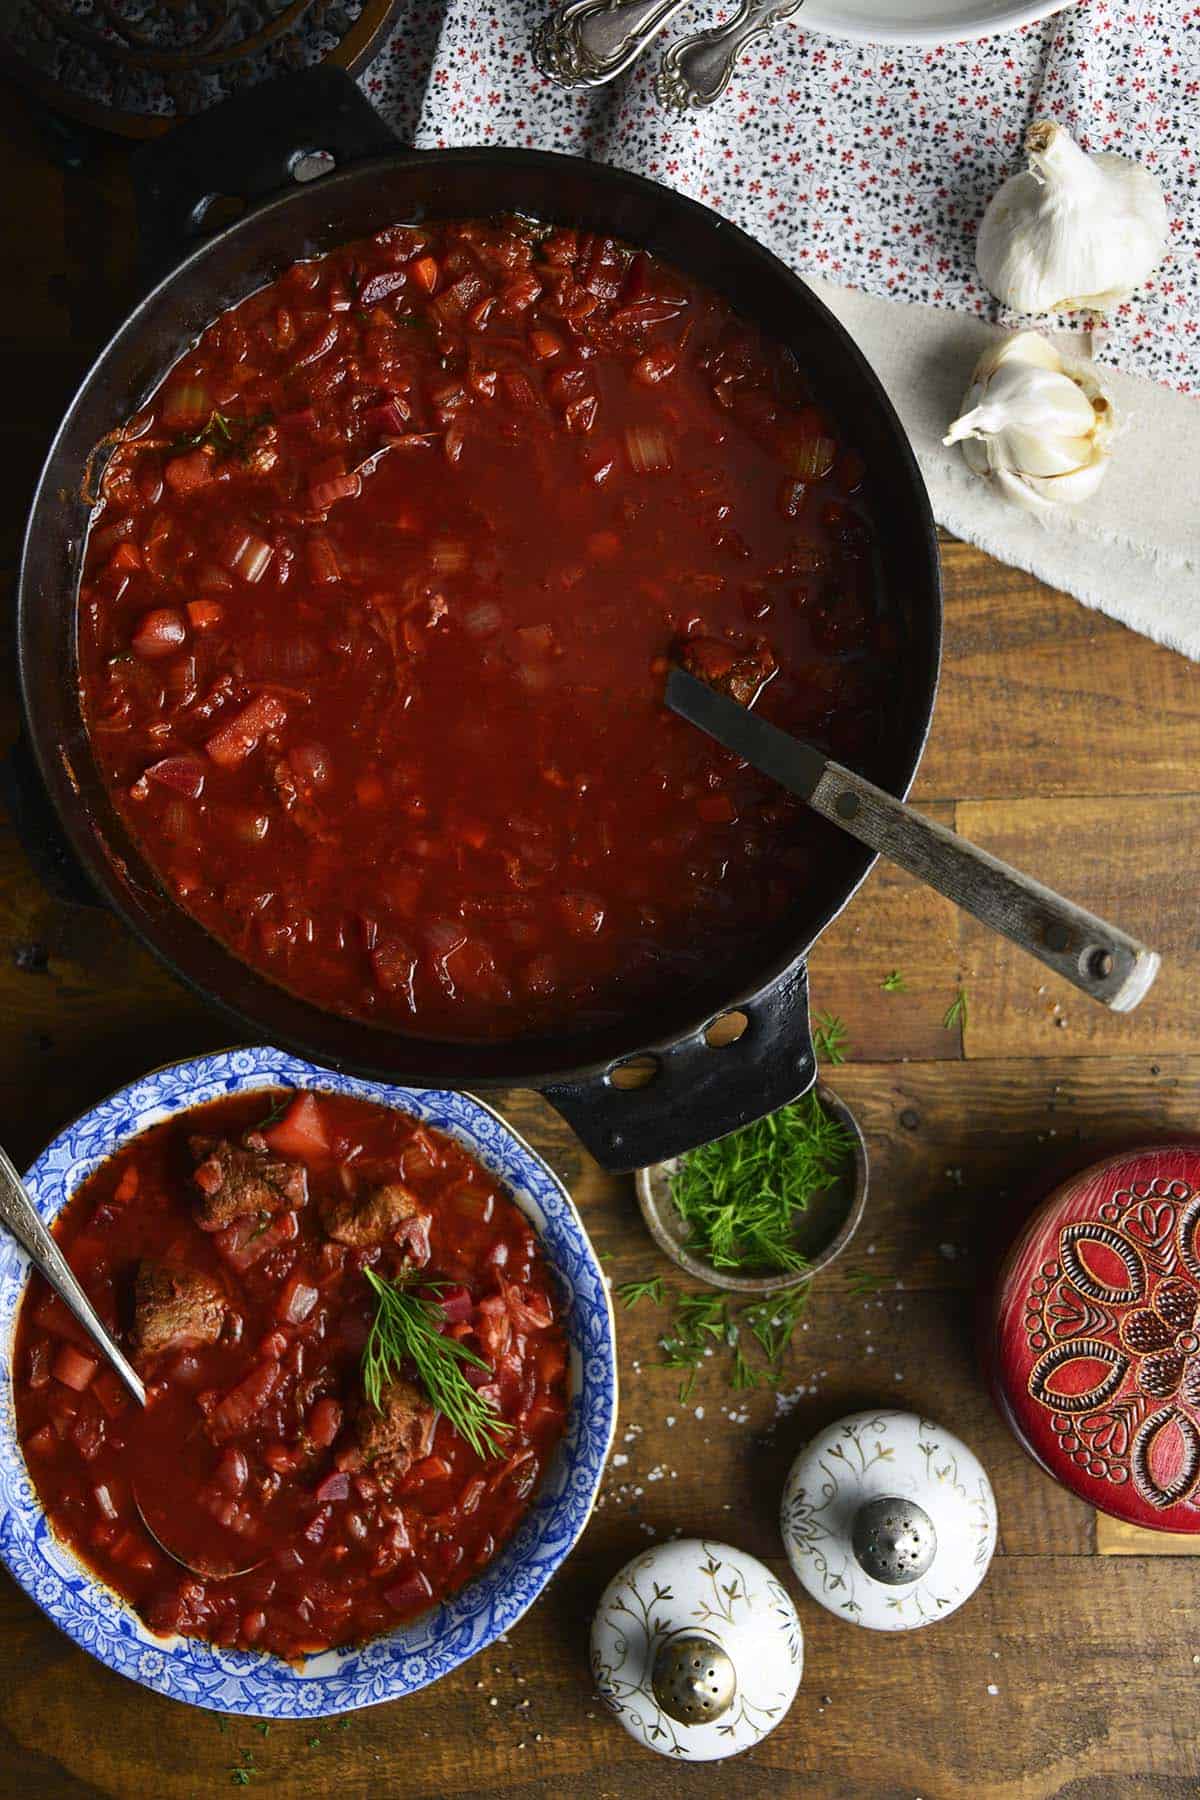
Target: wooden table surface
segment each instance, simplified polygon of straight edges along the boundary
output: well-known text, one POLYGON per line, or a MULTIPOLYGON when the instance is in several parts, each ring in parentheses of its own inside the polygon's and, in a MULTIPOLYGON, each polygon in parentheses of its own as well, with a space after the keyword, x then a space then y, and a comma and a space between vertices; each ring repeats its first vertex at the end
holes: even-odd
MULTIPOLYGON (((1054 1159, 1197 1124, 1200 988, 1194 847, 1200 840, 1200 695, 1193 665, 966 547, 946 542, 946 657, 940 702, 916 797, 934 815, 1153 943, 1165 956, 1159 984, 1133 1017, 1111 1018, 902 875, 881 869, 812 954, 813 1004, 845 1019, 851 1058, 831 1079, 862 1120, 873 1166, 870 1208, 855 1245, 815 1287, 777 1399, 769 1391, 733 1396, 712 1364, 685 1408, 655 1350, 663 1314, 645 1303, 618 1318, 623 1410, 602 1501, 575 1555, 510 1639, 419 1695, 336 1722, 255 1727, 184 1707, 127 1683, 67 1643, 5 1575, 0 1580, 0 1794, 202 1797, 235 1785, 234 1767, 250 1756, 249 1787, 266 1796, 605 1796, 813 1796, 815 1800, 1175 1797, 1200 1793, 1195 1721, 1200 1655, 1194 1620, 1200 1563, 1172 1554, 1099 1554, 1095 1516, 1027 1461, 990 1408, 973 1359, 972 1308, 977 1257, 998 1212, 1054 1159), (675 1530, 733 1540, 784 1572, 776 1512, 787 1465, 811 1431, 847 1410, 877 1403, 918 1409, 964 1436, 989 1468, 1000 1507, 1000 1547, 986 1583, 966 1608, 928 1630, 894 1638, 851 1629, 802 1597, 806 1676, 790 1716, 758 1749, 730 1764, 678 1767, 637 1748, 592 1696, 586 1663, 589 1617, 607 1580, 629 1556, 675 1530), (942 1025, 960 984, 969 995, 966 1028, 942 1025), (906 978, 902 994, 880 989, 894 967, 906 978)), ((227 1043, 228 1027, 161 970, 110 915, 47 899, 6 822, 0 822, 0 1110, 4 1142, 22 1165, 66 1119, 153 1064, 227 1043)), ((91 144, 82 170, 65 170, 57 137, 12 92, 5 94, 4 281, 0 286, 4 560, 11 569, 36 468, 71 389, 132 289, 122 149, 91 144)), ((566 1179, 616 1282, 670 1271, 640 1227, 630 1180, 602 1175, 543 1101, 516 1091, 498 1101, 566 1179)), ((16 731, 11 629, 5 621, 0 746, 16 731)))

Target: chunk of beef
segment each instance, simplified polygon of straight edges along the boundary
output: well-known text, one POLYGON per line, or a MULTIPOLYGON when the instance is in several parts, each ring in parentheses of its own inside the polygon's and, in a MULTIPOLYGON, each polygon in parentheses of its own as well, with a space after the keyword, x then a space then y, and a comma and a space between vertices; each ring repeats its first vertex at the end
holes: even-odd
POLYGON ((209 1277, 182 1264, 145 1258, 139 1263, 135 1283, 135 1309, 132 1349, 138 1364, 145 1364, 166 1352, 212 1344, 220 1337, 229 1305, 224 1295, 209 1277))
POLYGON ((703 637, 685 639, 679 646, 678 659, 684 669, 717 691, 726 694, 744 706, 751 706, 763 687, 776 674, 778 665, 769 645, 760 641, 750 648, 740 647, 719 639, 703 637))
POLYGON ((195 1218, 202 1229, 215 1232, 247 1214, 260 1213, 271 1215, 303 1206, 307 1197, 307 1178, 304 1166, 272 1158, 263 1146, 240 1147, 227 1141, 192 1137, 191 1150, 199 1160, 192 1179, 197 1192, 195 1218))
POLYGON ((413 1463, 429 1455, 432 1446, 436 1412, 420 1388, 405 1377, 397 1376, 387 1382, 381 1392, 379 1410, 364 1402, 356 1416, 355 1429, 359 1452, 372 1473, 385 1482, 401 1479, 413 1463))
POLYGON ((356 1196, 346 1195, 329 1199, 322 1204, 322 1218, 326 1232, 331 1239, 354 1248, 366 1248, 391 1242, 406 1250, 414 1262, 422 1263, 428 1260, 431 1215, 404 1184, 391 1182, 356 1196))

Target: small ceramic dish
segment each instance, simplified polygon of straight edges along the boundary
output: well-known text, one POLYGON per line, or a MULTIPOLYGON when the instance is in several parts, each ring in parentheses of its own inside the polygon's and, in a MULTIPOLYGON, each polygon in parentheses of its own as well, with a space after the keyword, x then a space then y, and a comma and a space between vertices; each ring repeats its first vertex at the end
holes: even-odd
POLYGON ((868 1192, 868 1158, 864 1136, 851 1110, 821 1081, 814 1090, 822 1106, 845 1126, 853 1138, 853 1171, 846 1180, 817 1196, 805 1213, 796 1235, 797 1247, 808 1260, 803 1271, 766 1275, 745 1275, 716 1267, 687 1246, 689 1231, 671 1199, 670 1180, 681 1159, 674 1159, 637 1171, 636 1189, 643 1218, 658 1247, 688 1275, 707 1284, 748 1295, 766 1295, 802 1284, 830 1265, 851 1241, 863 1216, 868 1192))
POLYGON ((29 1273, 28 1259, 12 1239, 0 1233, 0 1554, 15 1579, 70 1638, 112 1669, 170 1697, 223 1712, 266 1718, 320 1717, 400 1698, 449 1672, 514 1627, 570 1552, 590 1516, 616 1426, 617 1384, 614 1325, 605 1281, 584 1227, 558 1178, 507 1123, 483 1103, 464 1093, 395 1087, 336 1074, 266 1046, 232 1050, 170 1065, 123 1089, 68 1126, 38 1158, 24 1184, 48 1224, 85 1178, 118 1147, 164 1118, 229 1094, 264 1088, 310 1088, 358 1096, 414 1115, 463 1143, 503 1184, 533 1227, 561 1286, 569 1348, 570 1407, 565 1433, 535 1501, 509 1543, 480 1574, 429 1612, 365 1644, 330 1650, 295 1667, 269 1655, 221 1649, 194 1639, 157 1637, 129 1605, 95 1577, 49 1529, 17 1439, 12 1387, 12 1353, 16 1316, 29 1273))

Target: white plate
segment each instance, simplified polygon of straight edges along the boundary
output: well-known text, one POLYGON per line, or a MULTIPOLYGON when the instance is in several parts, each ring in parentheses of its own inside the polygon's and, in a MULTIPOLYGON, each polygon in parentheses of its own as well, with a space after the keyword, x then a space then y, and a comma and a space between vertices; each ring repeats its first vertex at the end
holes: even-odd
POLYGON ((936 45, 1000 34, 1042 20, 1072 4, 1071 0, 974 0, 806 0, 793 21, 798 29, 854 41, 897 44, 936 45))

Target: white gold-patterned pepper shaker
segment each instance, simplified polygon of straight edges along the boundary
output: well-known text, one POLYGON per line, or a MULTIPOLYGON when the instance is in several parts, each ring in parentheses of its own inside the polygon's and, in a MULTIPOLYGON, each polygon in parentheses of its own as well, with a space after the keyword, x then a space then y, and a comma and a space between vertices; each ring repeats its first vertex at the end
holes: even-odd
POLYGON ((791 1597, 767 1567, 752 1556, 723 1543, 680 1538, 661 1544, 631 1560, 608 1586, 595 1615, 591 1636, 592 1671, 599 1693, 631 1735, 651 1749, 679 1760, 711 1761, 747 1750, 775 1728, 790 1707, 803 1673, 803 1638, 791 1597))
POLYGON ((954 1434, 912 1413, 879 1410, 856 1413, 832 1424, 811 1441, 794 1462, 784 1491, 780 1526, 791 1565, 809 1594, 836 1615, 865 1628, 890 1631, 919 1628, 954 1612, 982 1583, 995 1549, 998 1516, 989 1480, 974 1453, 954 1434))

